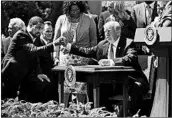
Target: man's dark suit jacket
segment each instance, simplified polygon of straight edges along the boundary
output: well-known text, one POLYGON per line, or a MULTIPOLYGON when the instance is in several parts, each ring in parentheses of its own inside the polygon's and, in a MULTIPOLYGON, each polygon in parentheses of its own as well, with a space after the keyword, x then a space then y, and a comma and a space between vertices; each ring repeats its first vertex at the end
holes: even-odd
MULTIPOLYGON (((137 28, 144 28, 149 25, 146 20, 146 11, 145 2, 138 4, 134 6, 132 10, 131 15, 137 26, 137 28)), ((154 2, 153 7, 154 5, 151 19, 151 21, 152 23, 157 15, 157 2, 154 2)))
MULTIPOLYGON (((42 71, 42 73, 46 75, 51 79, 53 78, 52 70, 51 70, 53 67, 54 63, 53 59, 53 55, 52 54, 54 53, 46 51, 44 54, 44 55, 39 56, 40 67, 42 71)), ((36 38, 35 45, 38 46, 42 46, 46 45, 44 41, 38 38, 37 40, 36 38)), ((52 79, 51 81, 53 81, 52 79)))
POLYGON ((33 41, 28 32, 18 31, 13 37, 9 46, 8 51, 3 60, 2 61, 2 68, 1 73, 3 78, 9 78, 19 82, 25 76, 27 76, 33 74, 39 73, 37 67, 38 69, 38 61, 37 57, 43 55, 44 55, 45 52, 53 52, 54 48, 53 49, 53 44, 51 43, 45 46, 40 47, 36 47, 33 43, 33 41))
MULTIPOLYGON (((122 58, 121 64, 127 66, 131 66, 135 69, 136 69, 138 73, 132 76, 137 79, 135 80, 141 82, 147 89, 148 85, 148 82, 145 75, 144 75, 138 62, 138 60, 136 48, 134 42, 130 39, 122 37, 120 37, 116 52, 116 57, 118 58, 122 58)), ((89 48, 77 47, 76 45, 72 44, 70 52, 71 53, 82 56, 87 57, 94 58, 98 60, 105 59, 107 59, 109 45, 110 43, 106 40, 102 40, 97 46, 89 48)))
POLYGON ((104 30, 103 26, 105 23, 106 18, 110 16, 110 12, 109 11, 105 11, 101 13, 99 17, 98 28, 99 36, 100 40, 97 42, 99 42, 104 39, 104 30))

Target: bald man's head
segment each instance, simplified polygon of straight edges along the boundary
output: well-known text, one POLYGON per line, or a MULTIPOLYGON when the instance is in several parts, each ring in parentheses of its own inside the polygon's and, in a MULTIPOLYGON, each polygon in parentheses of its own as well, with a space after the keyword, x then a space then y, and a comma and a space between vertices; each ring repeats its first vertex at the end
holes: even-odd
POLYGON ((120 36, 121 32, 121 28, 120 24, 116 21, 110 21, 108 22, 104 25, 105 39, 109 41, 111 43, 115 42, 120 36))

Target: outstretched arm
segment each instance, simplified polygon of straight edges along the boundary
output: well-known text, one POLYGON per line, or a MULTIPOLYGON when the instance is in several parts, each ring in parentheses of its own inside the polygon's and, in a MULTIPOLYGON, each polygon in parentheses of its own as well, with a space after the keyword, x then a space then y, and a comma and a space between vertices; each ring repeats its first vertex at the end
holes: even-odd
POLYGON ((72 44, 68 43, 66 48, 67 48, 68 51, 73 54, 85 57, 91 58, 95 58, 96 60, 97 46, 91 47, 89 48, 79 47, 74 44, 72 44))

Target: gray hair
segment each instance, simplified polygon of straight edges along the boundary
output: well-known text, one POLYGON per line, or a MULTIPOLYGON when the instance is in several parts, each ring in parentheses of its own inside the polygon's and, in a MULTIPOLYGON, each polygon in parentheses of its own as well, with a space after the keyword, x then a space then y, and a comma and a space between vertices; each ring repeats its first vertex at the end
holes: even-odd
POLYGON ((24 21, 22 19, 18 18, 13 18, 11 19, 10 20, 10 24, 14 27, 19 29, 17 30, 21 30, 25 31, 26 27, 24 21))
POLYGON ((121 24, 120 26, 119 22, 115 21, 110 21, 104 24, 104 29, 114 28, 114 29, 119 35, 121 32, 121 24))

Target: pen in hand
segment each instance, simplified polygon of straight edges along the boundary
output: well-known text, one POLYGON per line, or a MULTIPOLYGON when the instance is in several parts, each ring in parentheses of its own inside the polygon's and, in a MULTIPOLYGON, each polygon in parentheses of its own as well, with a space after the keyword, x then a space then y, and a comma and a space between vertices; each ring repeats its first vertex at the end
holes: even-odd
POLYGON ((96 62, 100 62, 99 61, 93 58, 90 58, 96 62))

